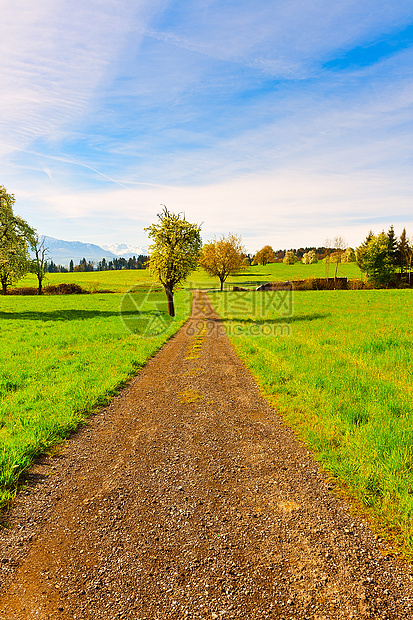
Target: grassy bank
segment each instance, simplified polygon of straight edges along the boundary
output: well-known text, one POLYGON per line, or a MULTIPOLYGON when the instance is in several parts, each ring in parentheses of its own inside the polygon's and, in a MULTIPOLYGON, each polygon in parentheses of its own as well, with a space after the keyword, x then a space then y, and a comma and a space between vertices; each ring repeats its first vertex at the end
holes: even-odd
MULTIPOLYGON (((189 312, 188 293, 176 293, 177 317, 164 334, 146 337, 132 333, 128 328, 141 335, 154 311, 153 300, 144 301, 145 290, 132 303, 124 302, 122 320, 119 311, 123 295, 77 295, 53 297, 0 297, 0 507, 13 497, 19 476, 39 453, 60 441, 85 420, 92 411, 108 402, 115 393, 182 324, 189 312), (142 325, 135 322, 137 304, 143 312, 142 325)), ((166 318, 166 305, 163 292, 156 299, 156 318, 166 318)))
POLYGON ((256 378, 269 402, 312 448, 316 456, 330 473, 343 483, 354 497, 361 501, 386 530, 395 536, 409 557, 413 558, 413 387, 413 297, 411 291, 396 290, 382 291, 342 291, 296 292, 291 310, 277 302, 276 293, 244 293, 210 294, 210 298, 223 318, 235 348, 256 378), (256 303, 258 299, 266 299, 265 307, 256 303))

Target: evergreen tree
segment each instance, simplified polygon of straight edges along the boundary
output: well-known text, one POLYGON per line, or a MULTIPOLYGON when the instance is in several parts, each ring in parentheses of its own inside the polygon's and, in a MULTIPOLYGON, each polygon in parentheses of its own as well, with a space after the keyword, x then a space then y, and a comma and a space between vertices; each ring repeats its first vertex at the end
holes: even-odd
POLYGON ((365 240, 361 245, 357 247, 355 251, 357 264, 362 272, 365 274, 367 273, 364 262, 364 257, 369 243, 374 236, 373 232, 370 230, 365 240))
POLYGON ((389 252, 389 256, 393 262, 394 266, 396 267, 398 263, 398 243, 397 238, 395 234, 393 225, 391 225, 388 231, 387 235, 389 252))
POLYGON ((398 257, 398 264, 401 273, 408 269, 409 261, 409 243, 405 227, 402 232, 398 241, 397 248, 398 254, 397 259, 398 257))
POLYGON ((393 256, 392 246, 389 241, 389 235, 383 232, 378 235, 372 235, 368 242, 356 249, 357 263, 362 265, 362 269, 367 275, 369 280, 375 284, 383 286, 391 284, 395 270, 394 255, 393 256))

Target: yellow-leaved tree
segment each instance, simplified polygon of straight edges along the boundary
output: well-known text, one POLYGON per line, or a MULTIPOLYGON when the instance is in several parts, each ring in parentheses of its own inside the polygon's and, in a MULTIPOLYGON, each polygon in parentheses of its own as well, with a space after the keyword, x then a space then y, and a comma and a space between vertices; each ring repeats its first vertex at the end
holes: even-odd
POLYGON ((253 259, 253 264, 257 264, 265 266, 269 263, 274 263, 277 258, 273 249, 270 245, 266 245, 260 250, 256 253, 253 259))
POLYGON ((219 278, 221 285, 221 291, 223 291, 223 285, 228 276, 239 270, 243 265, 246 251, 242 244, 240 236, 229 233, 227 237, 223 236, 207 243, 203 246, 200 260, 200 264, 209 275, 219 278))

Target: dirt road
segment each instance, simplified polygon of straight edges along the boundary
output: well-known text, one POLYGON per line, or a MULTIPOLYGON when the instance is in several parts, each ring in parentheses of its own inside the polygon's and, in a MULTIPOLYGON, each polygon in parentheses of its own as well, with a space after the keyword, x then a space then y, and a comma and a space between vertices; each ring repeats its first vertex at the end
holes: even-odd
POLYGON ((361 520, 351 516, 348 506, 333 496, 327 480, 304 447, 261 397, 258 388, 228 343, 205 295, 200 293, 194 318, 150 361, 146 367, 110 405, 91 418, 89 426, 80 430, 57 456, 45 458, 36 464, 28 477, 30 485, 4 518, 11 526, 0 533, 0 618, 11 620, 222 619, 395 619, 413 618, 413 567, 388 557, 385 546, 361 520))

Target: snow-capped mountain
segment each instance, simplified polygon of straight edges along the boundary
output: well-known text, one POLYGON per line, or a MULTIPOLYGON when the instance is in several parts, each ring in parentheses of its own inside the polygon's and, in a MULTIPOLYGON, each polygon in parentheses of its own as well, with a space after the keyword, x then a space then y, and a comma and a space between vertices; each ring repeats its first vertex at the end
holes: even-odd
POLYGON ((139 246, 133 246, 121 243, 122 244, 103 245, 102 248, 107 251, 111 252, 113 254, 119 257, 129 258, 134 256, 138 257, 140 255, 147 255, 147 248, 139 246))
POLYGON ((147 252, 145 248, 129 246, 125 244, 120 244, 109 246, 100 246, 93 244, 74 241, 65 241, 51 237, 45 236, 45 245, 48 249, 47 258, 48 261, 52 260, 55 264, 68 266, 72 259, 75 265, 84 258, 88 261, 98 262, 104 258, 108 261, 113 259, 122 257, 128 259, 134 256, 138 257, 141 254, 146 255, 147 252))

